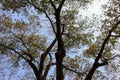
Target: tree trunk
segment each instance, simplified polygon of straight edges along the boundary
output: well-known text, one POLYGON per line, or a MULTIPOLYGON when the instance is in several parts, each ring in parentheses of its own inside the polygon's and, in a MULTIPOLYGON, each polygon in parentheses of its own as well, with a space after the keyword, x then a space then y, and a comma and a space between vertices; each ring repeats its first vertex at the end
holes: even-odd
POLYGON ((59 80, 64 80, 63 72, 63 68, 62 65, 63 59, 65 55, 65 51, 59 51, 55 54, 56 58, 56 79, 59 80))
POLYGON ((62 67, 63 58, 65 57, 65 53, 64 44, 62 37, 61 25, 60 12, 58 8, 55 13, 56 19, 57 35, 56 33, 56 35, 58 42, 57 51, 55 55, 56 59, 56 80, 64 80, 63 71, 63 65, 62 67))

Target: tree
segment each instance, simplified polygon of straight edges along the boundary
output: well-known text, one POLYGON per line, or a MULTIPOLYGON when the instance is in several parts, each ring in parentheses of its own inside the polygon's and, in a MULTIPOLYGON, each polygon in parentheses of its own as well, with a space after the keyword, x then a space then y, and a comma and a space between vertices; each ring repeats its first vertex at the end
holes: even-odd
POLYGON ((120 22, 119 17, 120 17, 119 12, 119 8, 118 8, 120 5, 119 6, 119 1, 111 1, 110 5, 109 8, 108 7, 106 13, 109 18, 103 21, 106 23, 107 20, 107 24, 102 25, 108 28, 106 30, 108 31, 105 31, 107 34, 103 42, 102 43, 102 44, 97 56, 96 56, 93 66, 89 72, 86 78, 84 79, 87 80, 91 79, 96 69, 101 66, 107 65, 109 61, 110 60, 116 57, 119 57, 119 55, 117 55, 111 58, 112 57, 106 57, 107 54, 107 56, 110 55, 111 51, 110 53, 110 50, 115 48, 111 48, 107 50, 105 50, 109 47, 111 46, 109 46, 111 43, 111 45, 115 45, 114 44, 116 41, 116 39, 110 37, 113 37, 112 33, 115 33, 114 37, 115 35, 119 35, 120 34, 115 31, 118 31, 119 26, 120 22), (102 61, 102 63, 100 63, 100 58, 102 61), (111 5, 114 7, 110 7, 111 5), (111 27, 111 28, 108 27, 112 26, 111 27), (107 48, 105 47, 106 45, 107 47, 107 48), (103 61, 102 59, 103 56, 103 61), (109 43, 109 45, 107 44, 109 43))
MULTIPOLYGON (((51 1, 53 0, 39 0, 41 1, 33 0, 17 0, 10 1, 12 0, 3 1, 1 0, 1 2, 3 10, 13 11, 13 13, 24 14, 26 18, 26 21, 19 21, 19 20, 14 22, 11 18, 6 16, 7 15, 3 15, 2 14, 0 24, 1 22, 0 31, 1 35, 0 44, 1 53, 6 54, 12 54, 12 58, 14 55, 16 60, 17 57, 17 59, 21 58, 25 60, 29 65, 32 69, 34 73, 37 80, 46 80, 47 75, 50 70, 51 66, 56 65, 56 80, 64 80, 63 69, 64 68, 71 71, 77 73, 79 77, 80 76, 85 78, 85 80, 91 80, 93 75, 98 67, 104 66, 108 64, 108 61, 117 56, 110 57, 112 56, 107 56, 110 55, 111 48, 109 44, 115 44, 114 40, 117 40, 113 38, 110 37, 114 36, 112 34, 113 32, 117 34, 116 32, 119 32, 118 28, 120 23, 119 18, 119 14, 116 18, 116 15, 108 19, 103 21, 104 25, 99 29, 104 29, 99 32, 103 33, 97 38, 98 42, 94 43, 93 44, 92 39, 94 36, 92 32, 87 32, 88 29, 93 28, 94 24, 92 22, 85 20, 81 20, 81 22, 75 21, 77 13, 78 13, 78 8, 86 6, 86 3, 90 2, 89 1, 83 0, 82 1, 76 0, 72 1, 72 0, 68 1, 64 0, 51 1), (67 56, 67 51, 70 51, 71 48, 73 48, 81 46, 84 46, 87 45, 90 47, 83 53, 86 54, 94 59, 94 62, 92 67, 89 72, 86 70, 82 72, 84 73, 76 71, 64 65, 67 60, 73 61, 73 63, 83 59, 77 59, 79 58, 78 56, 76 60, 73 59, 73 60, 68 57, 66 59, 63 57, 67 56), (50 37, 46 38, 47 37, 40 35, 43 34, 38 32, 42 31, 41 28, 48 29, 43 21, 38 18, 42 16, 46 16, 44 17, 48 22, 49 20, 49 24, 47 21, 48 26, 52 29, 49 29, 54 37, 53 41, 50 42, 48 47, 47 43, 48 39, 50 37), (33 11, 37 11, 36 12, 37 15, 31 13, 33 12, 27 9, 29 9, 33 8, 34 7, 33 11), (53 56, 55 56, 55 64, 54 61, 53 56), (105 37, 103 42, 103 38, 101 37, 105 37), (86 77, 83 75, 86 74, 86 77), (108 20, 111 19, 113 20, 108 20)), ((79 66, 79 62, 75 64, 77 69, 79 66)), ((68 65, 70 64, 69 62, 68 65)))

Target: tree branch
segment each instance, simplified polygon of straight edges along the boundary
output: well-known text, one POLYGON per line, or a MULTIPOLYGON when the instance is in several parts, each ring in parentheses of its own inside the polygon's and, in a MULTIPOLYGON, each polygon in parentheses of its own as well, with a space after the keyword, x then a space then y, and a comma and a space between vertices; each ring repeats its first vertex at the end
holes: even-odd
POLYGON ((38 78, 36 79, 40 79, 39 76, 39 72, 36 66, 30 61, 28 61, 29 64, 33 70, 33 72, 34 72, 36 77, 38 78))
POLYGON ((56 37, 46 50, 43 54, 45 54, 46 57, 47 53, 48 55, 50 51, 55 44, 57 40, 57 39, 56 37))
POLYGON ((110 38, 111 36, 111 34, 116 27, 120 24, 120 21, 118 21, 112 28, 109 32, 107 36, 103 42, 103 43, 97 57, 96 58, 92 67, 85 79, 86 80, 91 80, 94 73, 97 68, 104 65, 108 64, 108 61, 102 62, 104 63, 99 63, 99 59, 100 59, 104 50, 106 44, 110 38))
POLYGON ((21 56, 21 57, 27 61, 31 61, 25 57, 13 48, 4 44, 0 43, 0 46, 4 47, 16 53, 21 56))
POLYGON ((45 14, 49 21, 52 27, 54 33, 56 34, 56 32, 52 21, 46 11, 38 7, 34 4, 28 0, 27 0, 29 4, 33 6, 33 7, 39 11, 41 11, 45 14))
POLYGON ((75 73, 79 76, 82 74, 84 74, 79 72, 78 72, 72 69, 71 69, 64 65, 62 65, 63 67, 64 68, 75 73))
POLYGON ((44 12, 44 10, 38 7, 28 0, 26 1, 36 9, 40 11, 44 12))
POLYGON ((120 21, 118 21, 112 28, 109 32, 109 33, 105 39, 102 45, 97 57, 96 56, 95 62, 98 62, 102 55, 104 49, 107 42, 111 36, 111 34, 116 27, 120 24, 120 21))
POLYGON ((109 64, 108 63, 107 59, 106 61, 102 62, 104 63, 99 63, 98 66, 99 67, 109 64))
POLYGON ((120 55, 116 55, 108 59, 104 58, 103 59, 102 61, 104 62, 104 60, 110 61, 111 60, 117 57, 120 57, 120 55))
POLYGON ((50 51, 55 44, 57 40, 56 37, 46 50, 43 54, 42 53, 40 60, 41 58, 39 67, 40 77, 42 75, 44 63, 44 59, 46 58, 47 54, 49 54, 50 51))
POLYGON ((58 8, 59 11, 61 11, 63 5, 65 1, 66 0, 62 0, 59 5, 58 8))
POLYGON ((36 66, 31 62, 32 61, 28 59, 21 54, 13 48, 4 44, 0 43, 0 46, 4 47, 10 50, 11 50, 16 53, 21 57, 27 62, 29 63, 29 64, 33 70, 37 78, 39 75, 38 74, 38 70, 36 66))
POLYGON ((55 11, 56 9, 56 7, 52 0, 49 0, 51 4, 54 9, 55 11))
MULTIPOLYGON (((63 68, 64 68, 75 73, 79 76, 86 73, 86 72, 81 73, 74 70, 70 68, 69 68, 63 64, 62 63, 63 68)), ((52 67, 54 65, 56 65, 56 63, 52 63, 52 67)))
POLYGON ((52 57, 50 53, 49 55, 50 59, 49 63, 46 68, 43 76, 44 76, 45 79, 47 75, 50 68, 52 64, 52 57))
POLYGON ((117 57, 120 57, 120 55, 116 55, 111 58, 107 60, 111 60, 117 57))
MULTIPOLYGON (((24 52, 23 50, 24 55, 25 54, 29 57, 32 62, 33 59, 36 63, 37 61, 36 62, 34 58, 31 54, 31 51, 30 50, 27 46, 23 39, 21 38, 24 36, 18 37, 17 36, 13 34, 14 37, 18 39, 19 39, 22 44, 27 50, 29 52, 24 52), (29 53, 30 53, 30 54, 29 55, 29 53)), ((22 50, 21 49, 21 51, 22 51, 22 50)))

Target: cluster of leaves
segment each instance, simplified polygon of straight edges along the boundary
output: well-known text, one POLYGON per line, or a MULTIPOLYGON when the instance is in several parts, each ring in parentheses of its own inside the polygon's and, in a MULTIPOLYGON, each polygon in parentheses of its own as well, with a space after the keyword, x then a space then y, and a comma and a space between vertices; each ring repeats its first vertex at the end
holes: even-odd
POLYGON ((1 51, 2 49, 1 53, 3 53, 4 50, 5 52, 11 48, 13 48, 13 49, 18 51, 21 54, 27 53, 35 57, 36 57, 40 56, 40 52, 41 50, 45 50, 46 49, 45 42, 46 44, 46 39, 35 33, 33 30, 31 32, 31 28, 28 27, 27 24, 26 24, 23 22, 18 21, 15 23, 12 22, 12 20, 4 15, 3 16, 2 14, 1 19, 4 19, 0 21, 1 25, 0 30, 1 30, 0 32, 1 36, 0 37, 0 42, 1 40, 0 44, 3 44, 4 46, 1 46, 1 51), (7 49, 5 46, 8 46, 7 49))
POLYGON ((17 10, 19 8, 27 6, 26 5, 26 0, 22 1, 24 0, 11 0, 3 1, 5 0, 0 0, 0 4, 1 3, 3 7, 2 6, 3 10, 11 10, 9 9, 17 10))

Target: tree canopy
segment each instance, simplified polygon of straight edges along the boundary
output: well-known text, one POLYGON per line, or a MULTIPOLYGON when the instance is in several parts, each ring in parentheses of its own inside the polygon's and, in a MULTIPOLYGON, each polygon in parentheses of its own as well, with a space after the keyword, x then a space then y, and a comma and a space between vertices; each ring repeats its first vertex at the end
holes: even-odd
MULTIPOLYGON (((85 14, 79 10, 85 10, 89 9, 94 0, 10 0, 4 1, 6 0, 0 0, 0 11, 1 9, 0 18, 0 54, 1 60, 0 64, 4 64, 6 68, 6 62, 13 65, 10 68, 14 70, 9 74, 5 74, 10 77, 8 78, 11 80, 11 76, 15 76, 14 72, 24 73, 18 69, 20 68, 24 68, 22 69, 27 70, 24 74, 21 79, 38 80, 93 80, 107 80, 109 79, 114 80, 120 78, 118 75, 120 70, 119 60, 120 54, 119 55, 120 35, 120 0, 109 0, 106 4, 102 5, 102 13, 99 18, 96 14, 89 18, 89 14, 82 18, 83 15, 79 16, 79 14, 85 14)), ((0 72, 4 74, 4 70, 2 70, 0 72)), ((3 76, 3 80, 5 79, 3 76)))

